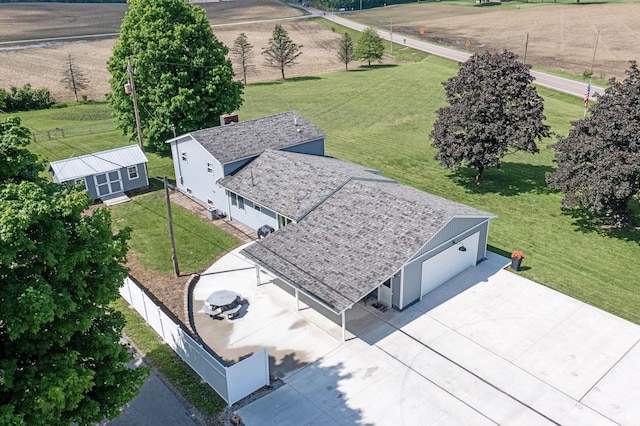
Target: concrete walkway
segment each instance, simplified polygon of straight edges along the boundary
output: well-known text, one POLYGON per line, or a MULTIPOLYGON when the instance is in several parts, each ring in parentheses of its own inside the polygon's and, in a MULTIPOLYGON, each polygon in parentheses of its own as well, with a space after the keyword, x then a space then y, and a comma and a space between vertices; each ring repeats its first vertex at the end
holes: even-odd
MULTIPOLYGON (((640 327, 504 270, 507 259, 490 253, 488 260, 464 272, 403 312, 390 311, 382 312, 358 303, 347 315, 347 327, 354 337, 345 343, 317 350, 318 359, 284 376, 285 385, 237 411, 246 425, 417 424, 591 425, 636 424, 640 416, 640 367, 640 327)), ((315 334, 305 341, 300 337, 288 343, 302 352, 316 345, 315 334)))

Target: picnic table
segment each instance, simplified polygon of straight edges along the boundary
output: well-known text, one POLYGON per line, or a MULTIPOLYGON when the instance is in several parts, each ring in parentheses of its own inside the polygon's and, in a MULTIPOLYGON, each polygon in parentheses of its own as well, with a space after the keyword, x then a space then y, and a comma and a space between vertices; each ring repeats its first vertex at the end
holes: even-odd
POLYGON ((211 294, 205 301, 203 308, 203 312, 213 318, 220 315, 226 316, 230 319, 236 316, 242 307, 240 296, 234 292, 229 290, 220 290, 211 294))

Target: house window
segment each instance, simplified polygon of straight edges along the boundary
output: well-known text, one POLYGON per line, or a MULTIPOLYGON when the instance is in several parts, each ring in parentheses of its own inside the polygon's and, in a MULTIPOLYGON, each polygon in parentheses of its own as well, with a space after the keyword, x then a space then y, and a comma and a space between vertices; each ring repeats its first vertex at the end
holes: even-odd
POLYGON ((261 212, 261 208, 258 204, 254 204, 254 209, 259 213, 261 212))
POLYGON ((278 224, 278 228, 282 228, 292 222, 291 219, 288 218, 278 214, 277 216, 278 224))
POLYGON ((234 193, 229 192, 230 197, 232 206, 236 207, 241 210, 244 210, 245 206, 245 201, 243 197, 239 196, 234 193))
POLYGON ((187 163, 188 163, 188 159, 187 154, 185 151, 182 151, 181 154, 181 161, 187 163))
POLYGON ((137 165, 135 165, 133 166, 128 167, 128 171, 129 179, 131 180, 139 178, 137 165))
POLYGON ((213 200, 209 199, 207 199, 207 204, 212 207, 214 206, 214 204, 213 200))
POLYGON ((207 163, 207 173, 211 175, 213 175, 213 167, 212 163, 207 163))

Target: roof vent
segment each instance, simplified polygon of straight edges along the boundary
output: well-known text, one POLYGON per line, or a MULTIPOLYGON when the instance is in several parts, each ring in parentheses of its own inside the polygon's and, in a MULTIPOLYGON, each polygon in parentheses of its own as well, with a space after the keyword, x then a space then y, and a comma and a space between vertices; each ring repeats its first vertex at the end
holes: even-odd
POLYGON ((298 126, 297 117, 294 117, 294 125, 297 126, 298 126))
POLYGON ((229 114, 225 114, 221 116, 220 117, 220 125, 222 126, 238 122, 238 114, 236 113, 231 113, 229 114))

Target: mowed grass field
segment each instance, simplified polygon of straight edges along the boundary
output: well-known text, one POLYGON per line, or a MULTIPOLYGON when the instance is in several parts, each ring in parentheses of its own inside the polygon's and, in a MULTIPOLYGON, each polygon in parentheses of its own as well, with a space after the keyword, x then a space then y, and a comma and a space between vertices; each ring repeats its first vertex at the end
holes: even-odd
MULTIPOLYGON (((445 104, 442 82, 457 73, 457 63, 430 56, 420 62, 381 66, 249 85, 245 89, 245 103, 239 112, 243 120, 295 109, 326 132, 328 154, 381 170, 388 176, 408 185, 497 214, 490 227, 489 243, 491 250, 508 257, 513 250, 522 250, 525 255, 522 274, 530 279, 640 324, 640 262, 640 233, 637 229, 621 232, 587 229, 570 216, 563 214, 560 207, 561 194, 547 191, 544 175, 554 169, 552 145, 554 138, 540 143, 541 153, 537 155, 514 153, 507 156, 501 169, 488 169, 483 185, 472 184, 473 170, 464 169, 457 173, 446 171, 434 161, 435 150, 430 147, 429 135, 438 109, 445 104)), ((538 89, 545 99, 545 112, 554 132, 564 135, 569 131, 571 121, 582 117, 582 104, 580 99, 550 91, 538 89)), ((151 157, 150 170, 163 169, 171 177, 171 164, 165 156, 151 157)), ((24 124, 30 127, 36 122, 45 127, 41 115, 49 111, 23 114, 24 124)), ((70 143, 64 140, 65 158, 71 146, 82 149, 84 143, 81 137, 70 143)), ((125 145, 129 141, 115 133, 107 144, 125 145)), ((90 106, 79 115, 90 114, 91 108, 103 109, 104 105, 90 106)), ((55 149, 48 145, 48 157, 53 160, 55 149)), ((32 149, 43 152, 39 142, 32 149)), ((637 218, 640 207, 634 202, 637 218)), ((76 107, 66 110, 73 115, 76 107)))

